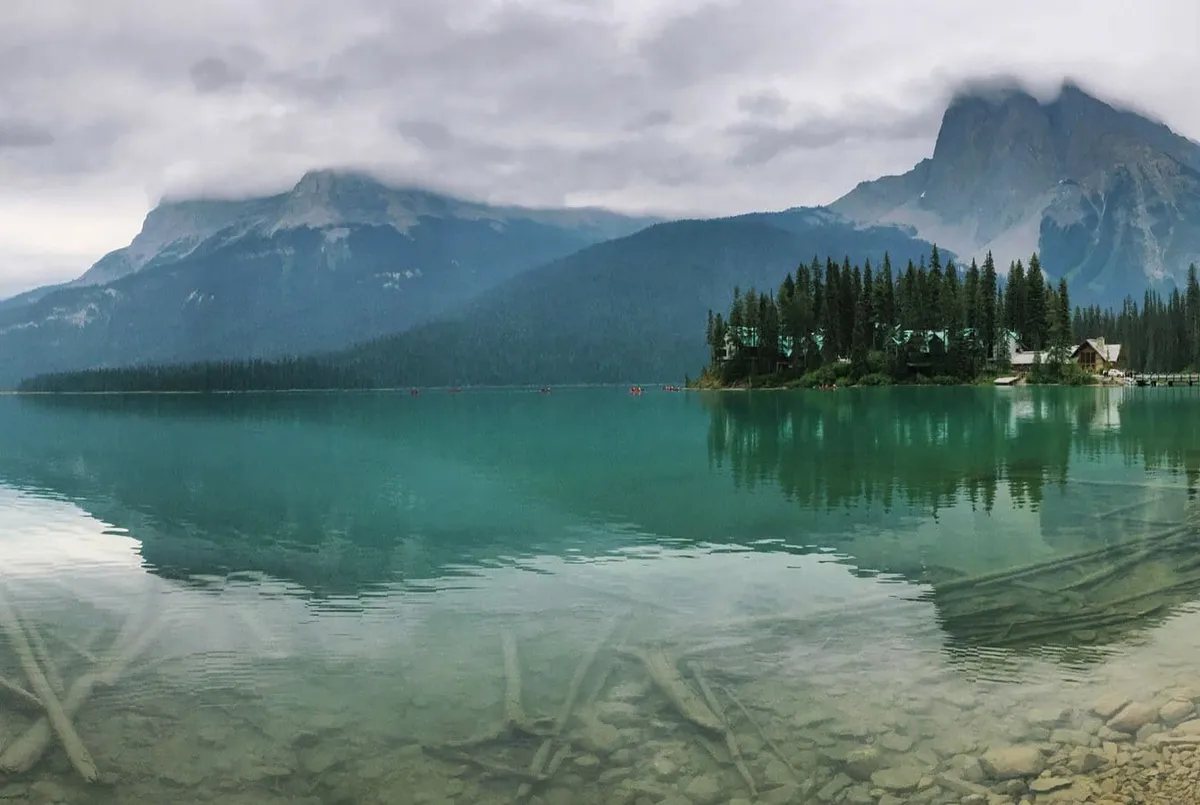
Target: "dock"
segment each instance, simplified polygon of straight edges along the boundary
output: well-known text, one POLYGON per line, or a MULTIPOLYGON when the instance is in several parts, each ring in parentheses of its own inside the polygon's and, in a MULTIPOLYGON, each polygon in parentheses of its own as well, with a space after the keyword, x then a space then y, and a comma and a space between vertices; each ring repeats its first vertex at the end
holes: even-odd
POLYGON ((1200 374, 1194 373, 1136 373, 1130 372, 1125 375, 1124 380, 1127 386, 1193 386, 1200 385, 1200 374))

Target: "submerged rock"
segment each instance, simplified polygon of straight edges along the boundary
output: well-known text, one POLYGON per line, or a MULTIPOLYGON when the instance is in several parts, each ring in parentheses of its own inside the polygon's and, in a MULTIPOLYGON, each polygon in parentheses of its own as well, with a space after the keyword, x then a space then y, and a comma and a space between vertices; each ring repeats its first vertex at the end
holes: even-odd
POLYGON ((878 750, 873 747, 865 747, 848 752, 845 759, 845 771, 851 777, 860 781, 870 780, 873 774, 881 768, 883 764, 882 758, 878 750))
POLYGON ((1090 711, 1101 718, 1108 720, 1124 707, 1131 701, 1128 697, 1114 693, 1108 693, 1095 700, 1091 706, 1090 711))
POLYGON ((1031 709, 1026 715, 1026 721, 1032 726, 1040 726, 1053 728, 1059 725, 1067 719, 1070 712, 1068 709, 1060 707, 1042 707, 1031 709))
POLYGON ((784 763, 777 758, 772 758, 767 763, 764 769, 763 775, 768 783, 775 786, 781 786, 794 784, 792 773, 784 763))
POLYGON ((1045 761, 1039 749, 1034 746, 1013 746, 989 750, 980 759, 982 767, 989 776, 997 780, 1005 780, 1028 777, 1035 777, 1041 773, 1045 766, 1045 761))
POLYGON ((1030 782, 1029 787, 1030 791, 1040 794, 1047 793, 1072 786, 1072 780, 1068 778, 1058 777, 1040 777, 1030 782))
POLYGON ((619 749, 621 742, 621 732, 614 726, 594 718, 584 720, 580 732, 581 743, 591 752, 601 755, 608 755, 619 749))
POLYGON ((1193 713, 1195 708, 1191 701, 1175 699, 1168 702, 1159 709, 1159 717, 1163 723, 1168 727, 1173 727, 1184 721, 1189 716, 1193 713))
POLYGON ((908 752, 912 747, 914 742, 912 738, 908 736, 893 732, 889 732, 880 737, 876 743, 881 747, 889 751, 901 753, 908 752))
POLYGON ((1107 723, 1108 727, 1119 732, 1130 733, 1135 733, 1144 726, 1156 720, 1158 716, 1158 709, 1147 703, 1131 702, 1119 710, 1107 723))
MULTIPOLYGON (((794 784, 790 784, 775 788, 761 794, 758 801, 760 805, 790 805, 801 802, 800 795, 800 787, 794 784)), ((729 805, 733 805, 735 801, 731 801, 729 805)))
POLYGON ((659 779, 668 780, 675 778, 679 770, 677 765, 671 760, 664 756, 659 756, 652 761, 652 768, 659 779))
POLYGON ((817 793, 817 798, 824 802, 831 802, 839 794, 854 783, 854 780, 843 773, 837 775, 820 789, 817 793))
POLYGON ((1098 746, 1100 742, 1098 738, 1082 730, 1066 729, 1055 729, 1050 733, 1049 740, 1053 743, 1064 744, 1074 746, 1098 746))
POLYGON ((1067 764, 1071 771, 1077 774, 1087 774, 1101 767, 1104 762, 1104 757, 1098 753, 1087 748, 1078 747, 1071 752, 1067 764))
POLYGON ((29 784, 21 783, 10 783, 0 787, 0 799, 21 799, 26 797, 29 791, 29 784))
POLYGON ((866 784, 859 784, 848 789, 843 795, 841 802, 847 805, 875 805, 875 799, 871 794, 871 790, 866 784))
POLYGON ((921 769, 914 767, 900 767, 880 770, 871 775, 871 783, 879 788, 896 793, 906 793, 916 790, 922 780, 924 773, 921 769))
POLYGON ((985 775, 980 762, 978 758, 968 755, 957 755, 949 762, 949 769, 960 778, 970 783, 978 783, 984 779, 985 775))
POLYGON ((56 803, 66 802, 69 798, 67 791, 58 783, 48 780, 39 780, 30 786, 29 791, 35 798, 43 802, 56 803))
POLYGON ((713 775, 707 774, 693 778, 683 791, 688 800, 696 805, 714 805, 722 799, 720 781, 713 775))

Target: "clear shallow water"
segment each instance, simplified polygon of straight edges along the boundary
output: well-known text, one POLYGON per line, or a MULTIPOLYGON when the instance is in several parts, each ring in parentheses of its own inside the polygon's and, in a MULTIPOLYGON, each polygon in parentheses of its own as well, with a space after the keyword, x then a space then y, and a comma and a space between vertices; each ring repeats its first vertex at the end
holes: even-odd
MULTIPOLYGON (((706 395, 590 389, 584 391, 171 397, 0 398, 0 553, 4 590, 60 696, 88 672, 111 671, 73 715, 75 727, 102 778, 85 786, 53 738, 27 770, 0 771, 0 795, 21 802, 512 802, 544 739, 514 734, 462 748, 451 745, 500 728, 517 668, 521 708, 530 720, 555 716, 581 672, 574 708, 550 754, 560 763, 525 799, 552 802, 723 801, 750 793, 721 738, 692 725, 627 649, 656 652, 702 702, 694 667, 712 690, 763 802, 877 801, 878 784, 846 772, 849 754, 872 746, 875 767, 935 775, 992 745, 1044 738, 1046 708, 1084 711, 1101 694, 1148 695, 1197 681, 1200 580, 1189 521, 1200 458, 1200 395, 1188 390, 916 389, 706 395), (142 651, 115 672, 110 659, 145 635, 142 651)), ((0 769, 11 758, 36 715, 0 691, 0 769)), ((13 645, 5 641, 0 677, 30 687, 13 645)), ((923 801, 959 802, 962 793, 923 787, 923 801)))

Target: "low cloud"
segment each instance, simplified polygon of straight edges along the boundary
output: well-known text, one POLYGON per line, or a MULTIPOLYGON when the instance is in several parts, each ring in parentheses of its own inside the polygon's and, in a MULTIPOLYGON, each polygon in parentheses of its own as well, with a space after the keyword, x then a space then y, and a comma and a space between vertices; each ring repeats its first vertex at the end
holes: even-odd
POLYGON ((226 61, 215 57, 206 57, 194 63, 189 70, 190 77, 197 92, 204 93, 218 92, 239 87, 246 79, 245 72, 226 61))
POLYGON ((189 4, 112 0, 9 0, 0 34, 0 210, 35 198, 73 210, 32 221, 21 242, 42 242, 48 262, 64 239, 87 244, 112 232, 94 254, 127 243, 127 228, 83 226, 88 211, 106 221, 113 193, 146 199, 199 193, 233 196, 284 190, 309 168, 339 165, 367 168, 393 180, 431 186, 503 204, 603 204, 627 210, 713 215, 829 202, 866 178, 905 170, 931 151, 941 110, 962 83, 1001 74, 1049 87, 1072 75, 1106 98, 1134 102, 1188 136, 1200 140, 1200 108, 1194 102, 1200 3, 1148 0, 1133 6, 1113 0, 1023 0, 983 7, 950 0, 841 0, 837 3, 797 3, 790 0, 603 0, 425 3, 384 0, 250 0, 189 4))
POLYGON ((48 130, 26 121, 18 120, 6 120, 0 119, 0 149, 15 149, 38 148, 52 145, 55 141, 53 134, 48 130))

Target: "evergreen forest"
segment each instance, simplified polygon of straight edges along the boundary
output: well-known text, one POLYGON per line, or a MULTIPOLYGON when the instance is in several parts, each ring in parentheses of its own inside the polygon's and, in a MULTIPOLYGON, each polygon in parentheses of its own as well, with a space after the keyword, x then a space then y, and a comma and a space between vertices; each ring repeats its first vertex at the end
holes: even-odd
POLYGON ((903 382, 964 383, 992 377, 1008 371, 1011 349, 1040 353, 1029 374, 1030 382, 1083 384, 1096 380, 1070 361, 1071 347, 1090 337, 1121 344, 1121 366, 1139 371, 1179 371, 1200 367, 1200 285, 1194 264, 1190 267, 1185 291, 1174 289, 1166 299, 1148 289, 1140 306, 1128 298, 1120 311, 1071 307, 1066 278, 1048 282, 1037 254, 1011 263, 1004 279, 999 276, 992 255, 960 272, 951 260, 944 265, 935 245, 928 258, 895 271, 887 255, 879 267, 816 259, 788 274, 774 293, 736 287, 728 314, 709 312, 706 335, 711 359, 697 386, 725 386, 746 384, 819 386, 852 383, 875 385, 903 382))
MULTIPOLYGON (((788 274, 774 292, 735 288, 728 313, 708 314, 707 327, 710 361, 695 386, 871 384, 914 382, 967 383, 1007 373, 1011 340, 1022 350, 1041 352, 1042 358, 1030 371, 1030 382, 1083 383, 1095 381, 1068 359, 1071 346, 1096 336, 1121 345, 1121 367, 1146 372, 1200 370, 1200 287, 1195 266, 1190 267, 1185 288, 1164 293, 1148 288, 1140 302, 1128 298, 1119 311, 1094 307, 1072 309, 1066 280, 1048 281, 1036 252, 1026 262, 1016 260, 1001 277, 991 256, 962 270, 933 247, 928 255, 897 269, 885 253, 878 266, 816 258, 788 274)), ((386 388, 419 385, 416 378, 403 377, 390 351, 377 355, 331 355, 108 368, 45 374, 26 379, 18 388, 25 392, 218 392, 386 388)), ((630 378, 631 382, 678 382, 678 377, 630 378)))

